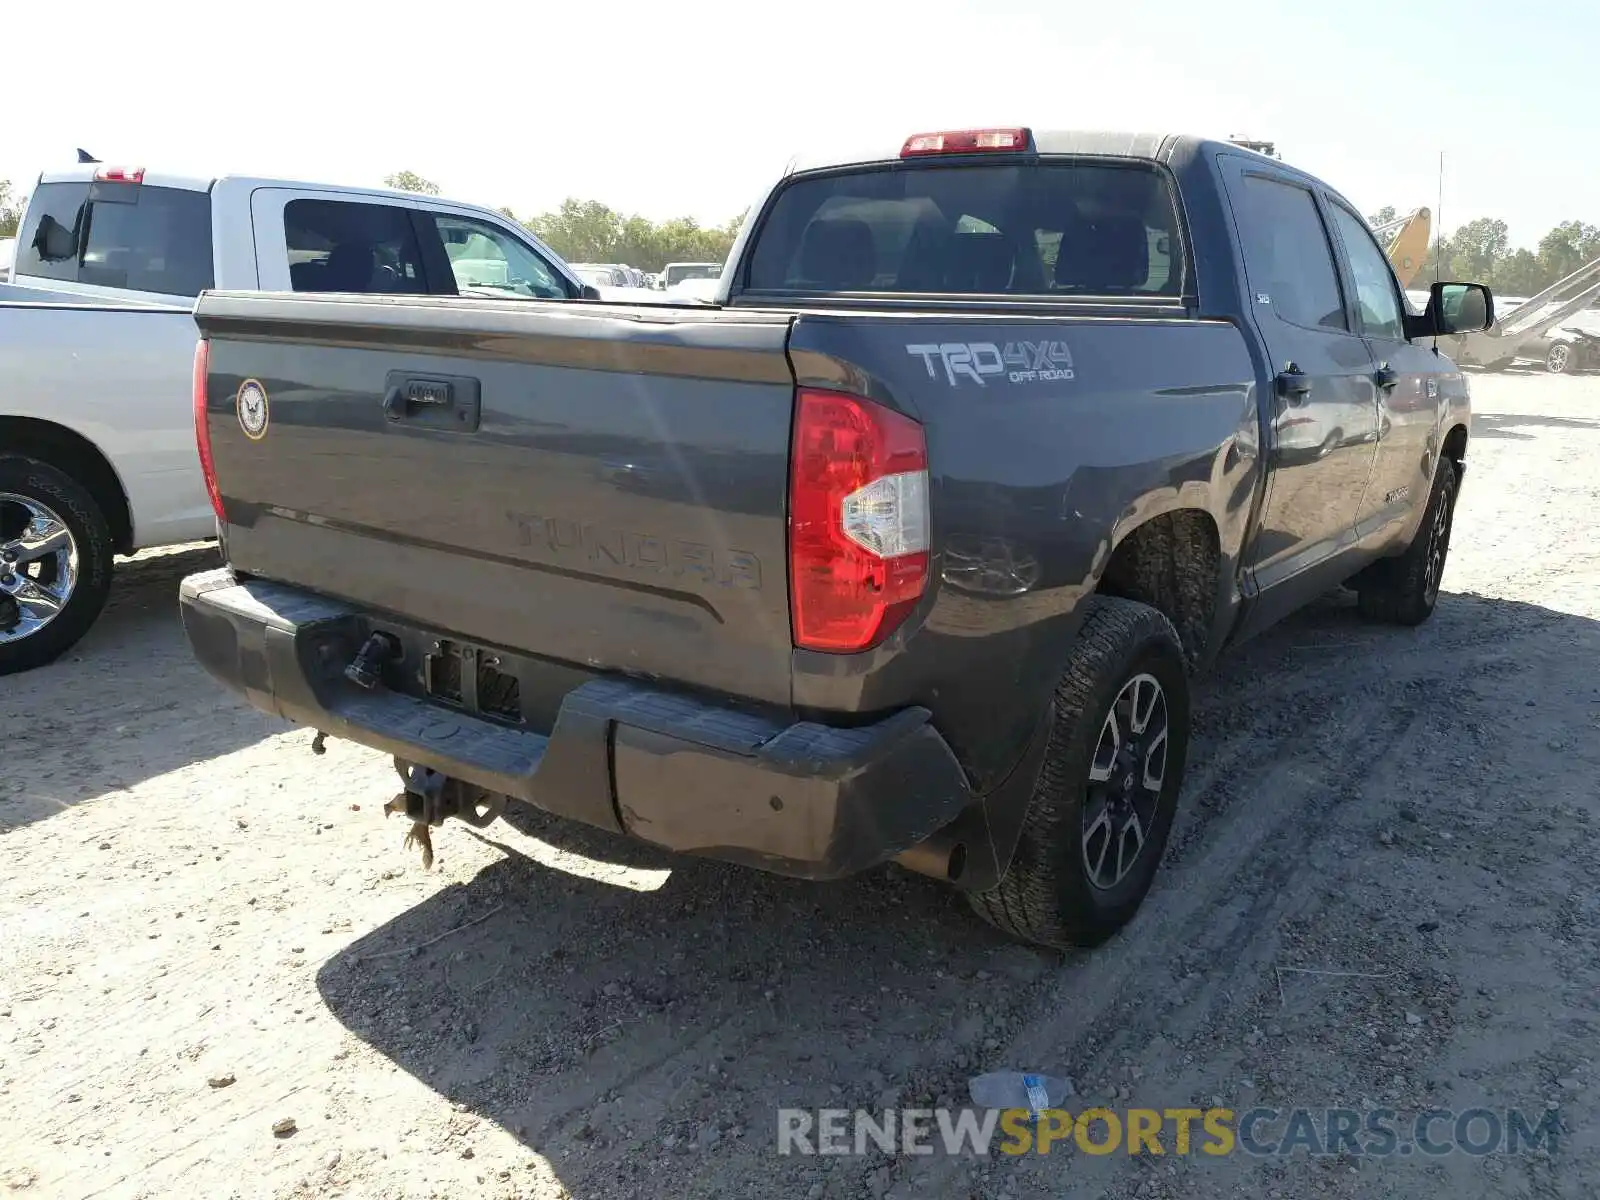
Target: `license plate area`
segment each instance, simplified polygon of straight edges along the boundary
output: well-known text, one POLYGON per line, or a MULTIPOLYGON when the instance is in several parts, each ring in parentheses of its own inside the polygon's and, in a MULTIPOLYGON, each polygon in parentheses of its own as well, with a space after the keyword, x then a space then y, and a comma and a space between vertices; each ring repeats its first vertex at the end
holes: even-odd
POLYGON ((429 698, 476 715, 512 724, 522 724, 524 720, 519 678, 500 669, 502 664, 498 654, 470 645, 441 638, 424 657, 423 678, 425 692, 429 698))

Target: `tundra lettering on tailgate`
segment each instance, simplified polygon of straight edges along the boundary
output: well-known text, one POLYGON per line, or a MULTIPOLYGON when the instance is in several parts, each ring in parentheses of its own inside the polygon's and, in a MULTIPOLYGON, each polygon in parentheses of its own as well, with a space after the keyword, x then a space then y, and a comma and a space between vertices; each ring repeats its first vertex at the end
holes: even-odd
POLYGON ((1011 383, 1065 381, 1074 379, 1072 355, 1064 341, 1025 342, 1007 342, 1003 349, 995 343, 941 343, 907 344, 907 354, 922 358, 930 378, 937 378, 936 362, 942 363, 949 385, 958 386, 959 377, 969 379, 981 386, 987 386, 985 376, 1005 375, 1011 383))
POLYGON ((507 510, 506 517, 516 527, 519 546, 544 551, 558 559, 581 556, 588 562, 696 580, 703 584, 757 590, 761 588, 761 564, 755 554, 737 549, 718 549, 709 545, 602 527, 565 518, 544 517, 507 510))

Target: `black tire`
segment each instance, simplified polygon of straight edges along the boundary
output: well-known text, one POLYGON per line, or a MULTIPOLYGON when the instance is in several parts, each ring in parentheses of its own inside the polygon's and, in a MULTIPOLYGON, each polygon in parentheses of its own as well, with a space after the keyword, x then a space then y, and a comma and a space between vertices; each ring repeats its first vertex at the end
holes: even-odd
MULTIPOLYGON (((114 550, 108 521, 91 495, 82 485, 54 466, 28 457, 9 455, 0 457, 0 491, 38 503, 60 517, 70 533, 77 551, 77 579, 69 597, 56 615, 33 634, 0 640, 0 677, 49 664, 79 641, 97 619, 106 602, 112 579, 114 550)), ((0 630, 13 629, 20 610, 5 592, 0 589, 0 630)), ((0 509, 0 520, 15 522, 21 510, 12 504, 0 509)), ((12 529, 0 529, 0 544, 16 534, 12 529)))
MULTIPOLYGON (((1051 947, 1095 946, 1110 938, 1134 916, 1153 882, 1169 834, 1181 787, 1189 733, 1188 681, 1181 642, 1168 619, 1153 607, 1120 598, 1092 597, 1080 636, 1056 690, 1048 746, 1009 869, 994 888, 967 894, 977 914, 1014 938, 1051 947), (1104 785, 1091 783, 1090 775, 1113 707, 1140 676, 1155 679, 1165 706, 1166 743, 1159 788, 1138 793, 1152 802, 1144 836, 1124 875, 1107 887, 1093 879, 1089 831, 1105 797, 1118 795, 1116 771, 1104 785)), ((1153 700, 1146 731, 1155 725, 1153 700)))
POLYGON ((1545 359, 1545 365, 1548 372, 1554 374, 1574 373, 1578 369, 1576 348, 1569 343, 1563 342, 1554 342, 1548 350, 1545 359))
POLYGON ((1412 627, 1425 622, 1434 611, 1449 547, 1458 482, 1455 463, 1443 457, 1437 466, 1427 508, 1412 543, 1401 556, 1372 564, 1355 581, 1360 612, 1371 620, 1412 627))

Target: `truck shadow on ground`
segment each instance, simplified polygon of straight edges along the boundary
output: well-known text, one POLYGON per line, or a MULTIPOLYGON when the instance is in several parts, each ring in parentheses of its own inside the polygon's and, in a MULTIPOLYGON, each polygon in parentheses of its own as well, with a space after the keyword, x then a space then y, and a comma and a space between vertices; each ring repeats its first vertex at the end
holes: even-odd
POLYGON ((193 661, 180 624, 177 596, 182 577, 220 564, 217 546, 208 544, 117 561, 110 598, 100 619, 79 644, 53 664, 6 679, 0 687, 0 723, 8 756, 27 767, 0 781, 0 832, 16 829, 66 808, 195 762, 247 746, 286 727, 234 700, 193 661))
POLYGON ((1537 434, 1522 430, 1553 429, 1568 429, 1585 430, 1600 429, 1600 420, 1529 414, 1474 413, 1472 417, 1472 436, 1477 437, 1526 441, 1536 440, 1537 434))
MULTIPOLYGON (((711 1152, 761 1194, 790 1194, 774 1176, 800 1167, 773 1157, 773 1115, 779 1107, 959 1103, 966 1076, 995 1066, 1000 1048, 1045 1006, 1081 989, 1086 1022, 1108 980, 1137 976, 1144 961, 1192 953, 1183 922, 1227 893, 1229 872, 1211 867, 1220 822, 1254 823, 1252 775, 1234 777, 1235 817, 1224 818, 1207 759, 1305 755, 1302 726, 1336 738, 1316 764, 1348 786, 1348 758, 1393 732, 1394 706, 1321 712, 1369 691, 1417 708, 1413 719, 1434 720, 1441 686, 1471 687, 1474 670, 1500 688, 1538 690, 1528 663, 1600 652, 1600 624, 1533 605, 1448 593, 1431 623, 1413 632, 1363 624, 1343 592, 1301 613, 1240 650, 1197 688, 1195 741, 1182 814, 1155 894, 1131 932, 1090 956, 1049 953, 1011 944, 973 917, 957 894, 892 867, 839 883, 813 885, 703 860, 677 858, 596 830, 525 811, 479 835, 507 854, 468 882, 447 888, 346 948, 318 972, 318 987, 332 1014, 366 1043, 465 1111, 495 1124, 547 1159, 572 1195, 664 1195, 662 1179, 710 1171, 711 1152)), ((1290 816, 1283 828, 1290 858, 1307 855, 1316 839, 1290 816)), ((1525 720, 1582 723, 1583 715, 1531 709, 1525 720)))

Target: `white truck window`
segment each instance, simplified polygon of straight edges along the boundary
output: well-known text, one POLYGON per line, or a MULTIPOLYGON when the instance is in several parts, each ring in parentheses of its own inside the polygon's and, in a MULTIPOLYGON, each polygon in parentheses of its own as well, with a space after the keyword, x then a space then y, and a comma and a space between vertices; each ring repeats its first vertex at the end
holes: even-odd
POLYGON ((213 285, 210 196, 204 192, 142 184, 80 181, 41 184, 37 189, 17 248, 14 274, 191 298, 213 285))
POLYGON ((458 288, 463 291, 484 290, 541 298, 562 299, 569 297, 569 287, 537 254, 506 232, 489 223, 466 217, 437 212, 426 215, 435 221, 458 288))
POLYGON ((407 209, 393 206, 318 199, 296 199, 284 205, 283 216, 292 291, 301 292, 390 293, 427 293, 421 250, 407 209))

